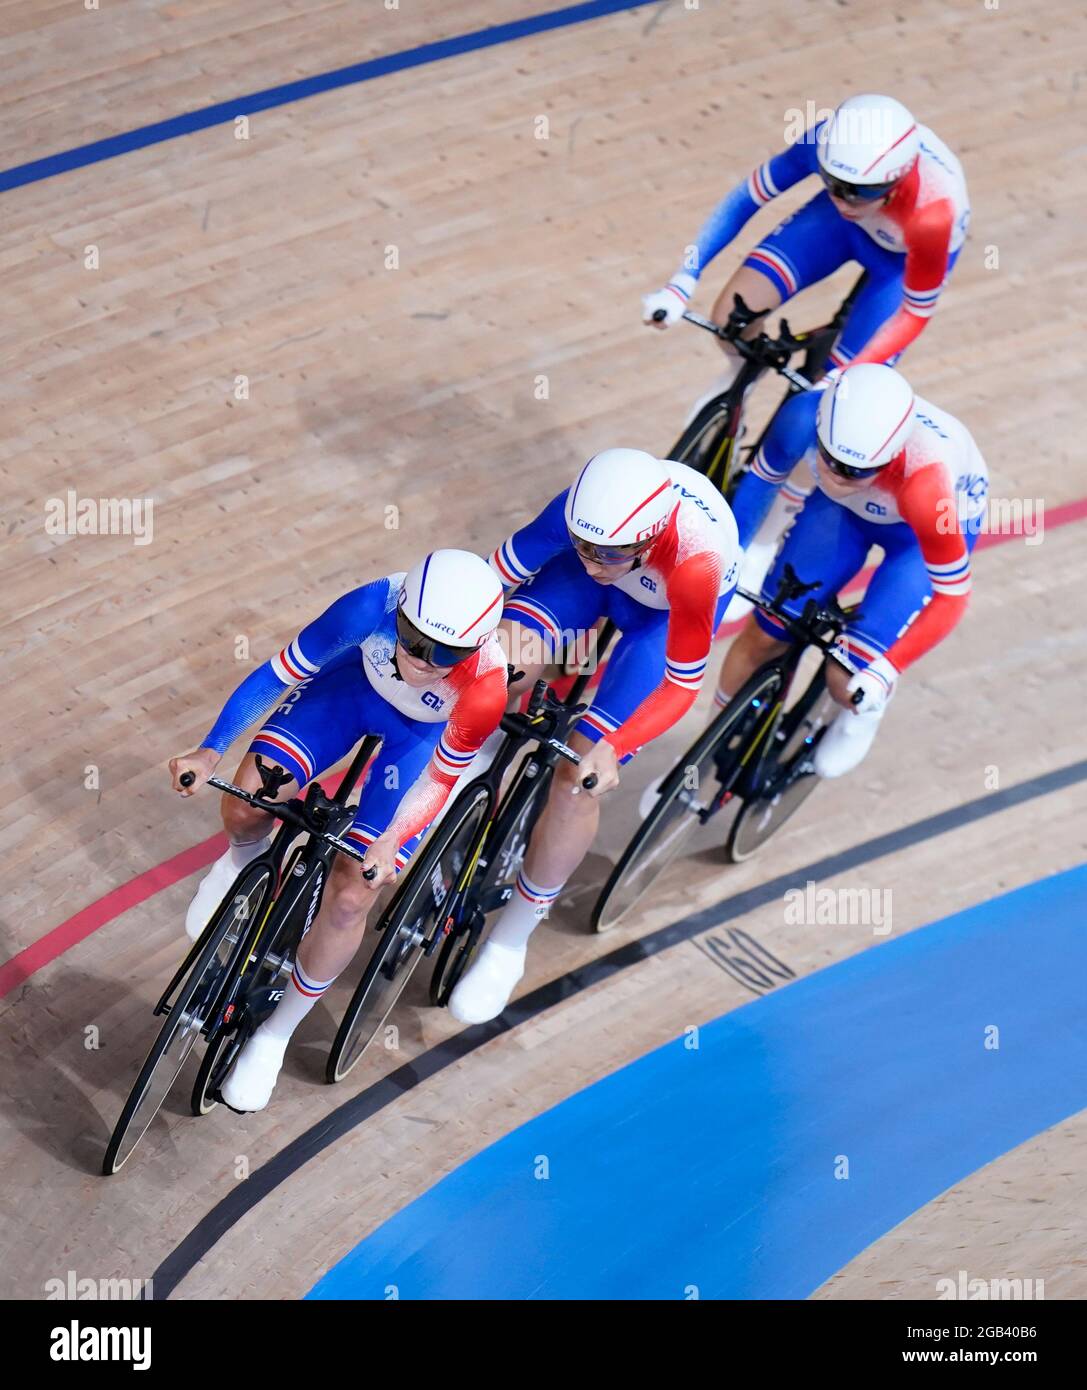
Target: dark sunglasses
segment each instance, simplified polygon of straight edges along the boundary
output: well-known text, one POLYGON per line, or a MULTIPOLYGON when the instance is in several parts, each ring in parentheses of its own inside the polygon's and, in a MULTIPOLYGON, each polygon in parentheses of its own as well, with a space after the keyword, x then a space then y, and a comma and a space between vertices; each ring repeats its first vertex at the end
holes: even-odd
POLYGON ((571 543, 579 556, 592 562, 605 565, 619 565, 637 558, 649 549, 656 537, 622 546, 603 546, 583 539, 570 533, 571 543))
POLYGON ((861 467, 843 463, 831 455, 820 442, 817 447, 819 456, 831 472, 846 480, 856 480, 871 477, 887 465, 880 465, 873 467, 861 467))
POLYGON ((895 186, 895 181, 879 185, 857 186, 821 170, 822 179, 829 194, 833 197, 853 205, 861 205, 876 201, 887 196, 895 186))
POLYGON ((454 666, 479 650, 477 646, 455 646, 447 644, 420 631, 398 607, 396 615, 397 634, 399 643, 409 655, 432 666, 448 668, 454 666))

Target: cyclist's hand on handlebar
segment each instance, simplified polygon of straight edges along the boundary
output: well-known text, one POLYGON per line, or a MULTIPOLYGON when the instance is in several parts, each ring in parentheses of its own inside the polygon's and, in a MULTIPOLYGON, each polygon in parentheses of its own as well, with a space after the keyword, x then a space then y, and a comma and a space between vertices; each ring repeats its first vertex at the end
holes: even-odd
POLYGON ((371 843, 367 848, 365 854, 365 867, 376 871, 371 879, 363 875, 363 881, 368 889, 376 891, 396 877, 396 855, 399 847, 396 842, 383 835, 371 843))
POLYGON ((892 694, 899 672, 886 657, 879 657, 863 671, 853 676, 846 687, 850 697, 850 706, 854 713, 875 713, 883 709, 892 694))
POLYGON ((680 271, 663 289, 642 296, 643 312, 643 322, 653 327, 663 329, 677 322, 683 315, 696 284, 695 277, 680 271))
POLYGON ((595 798, 600 796, 619 785, 618 760, 614 749, 606 740, 602 740, 580 759, 576 773, 576 779, 572 791, 575 795, 583 791, 595 798), (591 786, 586 787, 585 782, 591 778, 595 779, 591 786))
POLYGON ((173 789, 186 798, 190 796, 203 785, 214 772, 222 756, 214 750, 204 746, 191 752, 170 759, 168 766, 171 774, 173 789), (181 778, 186 771, 193 773, 193 779, 190 785, 182 785, 181 778))

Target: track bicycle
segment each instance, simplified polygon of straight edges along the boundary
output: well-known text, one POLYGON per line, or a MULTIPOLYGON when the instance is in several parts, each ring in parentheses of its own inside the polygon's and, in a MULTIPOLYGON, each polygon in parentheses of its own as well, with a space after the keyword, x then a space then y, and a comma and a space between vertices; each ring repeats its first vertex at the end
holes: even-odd
MULTIPOLYGON (((429 987, 430 1003, 444 1007, 479 944, 489 916, 510 899, 535 822, 542 810, 555 768, 562 758, 576 765, 580 756, 563 741, 586 706, 578 702, 589 676, 583 672, 564 699, 558 699, 543 679, 536 682, 524 712, 506 712, 500 726, 505 736, 490 767, 464 787, 412 859, 376 927, 380 937, 341 1023, 327 1063, 326 1078, 331 1084, 346 1078, 376 1037, 422 959, 436 956, 429 987), (514 770, 513 763, 526 746, 530 750, 514 770)), ((588 790, 596 780, 591 775, 582 782, 588 790)))
MULTIPOLYGON (((304 797, 278 802, 273 799, 291 775, 256 758, 262 788, 253 794, 213 775, 208 784, 276 817, 282 824, 266 849, 243 868, 197 940, 192 945, 153 1010, 165 1020, 124 1105, 104 1155, 102 1170, 106 1176, 119 1172, 151 1124, 198 1041, 204 1039, 206 1047, 191 1095, 192 1114, 207 1115, 219 1101, 221 1086, 242 1047, 283 996, 300 940, 316 917, 334 855, 339 852, 363 863, 363 854, 339 836, 352 824, 356 808, 346 803, 381 741, 370 736, 364 738, 334 797, 328 797, 316 781, 310 784, 304 797)), ((193 773, 184 773, 182 784, 192 786, 193 773)))
MULTIPOLYGON (((761 313, 751 310, 737 293, 728 319, 721 325, 691 311, 684 312, 683 319, 730 344, 742 358, 740 371, 728 388, 701 406, 666 457, 684 463, 707 475, 726 497, 731 497, 739 480, 763 442, 777 412, 794 394, 811 388, 823 375, 829 358, 867 277, 863 271, 829 322, 813 329, 793 333, 783 317, 776 338, 762 332, 749 339, 741 335, 769 310, 761 313), (788 390, 755 441, 739 450, 747 391, 767 369, 784 378, 788 390), (788 364, 797 353, 804 354, 798 371, 788 364)), ((659 322, 665 315, 661 309, 654 316, 659 322)))
POLYGON ((856 609, 843 609, 834 598, 822 604, 809 598, 798 618, 786 612, 785 605, 818 586, 801 582, 791 565, 786 565, 781 583, 772 600, 749 594, 743 596, 782 623, 794 641, 785 651, 761 665, 663 778, 655 803, 620 856, 593 907, 590 924, 597 933, 609 930, 634 906, 680 852, 693 833, 734 802, 739 808, 727 835, 726 852, 732 863, 749 859, 793 816, 817 785, 813 759, 816 746, 841 708, 827 692, 823 661, 806 687, 797 690, 794 702, 788 705, 804 653, 812 647, 832 657, 841 631, 859 615, 856 609))

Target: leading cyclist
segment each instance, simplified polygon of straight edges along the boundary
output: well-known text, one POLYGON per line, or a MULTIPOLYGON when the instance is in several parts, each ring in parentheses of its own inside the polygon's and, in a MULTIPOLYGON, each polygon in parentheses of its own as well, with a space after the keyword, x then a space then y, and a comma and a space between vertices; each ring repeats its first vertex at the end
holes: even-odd
POLYGON ((450 1009, 461 1022, 481 1022, 500 1014, 524 969, 528 937, 590 848, 599 820, 599 797, 619 783, 618 767, 679 720, 693 704, 704 676, 714 634, 735 585, 738 566, 737 530, 730 509, 712 482, 685 465, 659 460, 637 449, 610 449, 591 458, 570 487, 499 547, 490 560, 505 586, 516 591, 506 604, 502 627, 509 650, 531 684, 547 664, 547 646, 553 660, 569 639, 591 631, 600 618, 609 617, 621 631, 591 705, 567 741, 583 756, 577 768, 564 763, 556 770, 547 804, 535 828, 513 894, 479 953, 451 996, 450 1009), (581 790, 590 774, 598 780, 588 795, 581 790), (523 659, 533 645, 540 659, 523 659))
MULTIPOLYGON (((361 792, 356 818, 344 837, 365 850, 366 864, 378 867, 373 880, 364 879, 362 864, 337 854, 316 922, 303 939, 284 998, 243 1049, 221 1092, 226 1103, 237 1111, 260 1110, 269 1103, 292 1032, 356 954, 378 889, 405 865, 422 834, 505 711, 508 667, 495 632, 502 612, 503 587, 484 559, 461 550, 436 550, 410 570, 373 581, 342 596, 275 657, 250 674, 232 694, 199 749, 170 760, 174 789, 188 796, 208 779, 233 740, 275 705, 235 773, 234 784, 253 792, 262 786, 255 755, 278 764, 293 777, 276 796, 285 801, 346 755, 363 734, 382 737, 382 750, 361 792), (192 790, 184 789, 179 779, 187 770, 197 774, 192 790)), ((224 794, 221 815, 231 845, 201 883, 187 914, 186 931, 195 940, 242 868, 267 847, 275 821, 270 815, 224 794)))
MULTIPOLYGON (((851 260, 863 266, 867 276, 829 363, 839 369, 852 362, 894 362, 919 335, 934 311, 967 235, 971 209, 961 162, 931 130, 919 125, 903 104, 888 96, 864 93, 844 101, 829 120, 817 121, 798 141, 757 168, 715 207, 672 279, 662 290, 643 298, 643 318, 654 327, 666 327, 680 319, 704 268, 732 241, 758 209, 813 174, 821 178, 824 189, 771 232, 749 254, 718 295, 712 314, 721 323, 729 316, 737 292, 754 311, 770 311, 851 260)), ((745 560, 740 583, 751 589, 759 584, 782 532, 810 491, 801 477, 784 486, 756 539, 757 547, 745 560)), ((712 397, 728 388, 742 363, 733 346, 720 342, 729 362, 722 377, 696 402, 690 418, 712 397)), ((750 337, 762 327, 760 320, 747 330, 750 337)))

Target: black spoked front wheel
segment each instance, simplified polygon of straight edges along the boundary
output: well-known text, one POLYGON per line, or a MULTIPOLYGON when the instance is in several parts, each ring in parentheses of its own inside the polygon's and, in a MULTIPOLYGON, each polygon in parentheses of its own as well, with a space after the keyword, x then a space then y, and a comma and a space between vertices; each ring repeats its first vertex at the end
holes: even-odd
POLYGON ((302 850, 297 848, 280 875, 281 891, 263 926, 261 936, 273 931, 275 938, 260 957, 251 952, 231 998, 220 998, 220 1018, 208 1024, 208 1040, 190 1098, 190 1107, 194 1116, 205 1116, 219 1104, 219 1092, 241 1049, 283 996, 282 980, 288 979, 301 927, 294 915, 307 900, 311 917, 315 916, 320 899, 309 900, 313 885, 312 877, 298 878, 295 871, 302 857, 302 850))
POLYGON ((594 905, 590 924, 597 933, 609 930, 631 909, 681 851, 691 835, 727 800, 727 786, 733 779, 761 722, 775 719, 775 704, 784 679, 781 670, 774 668, 754 678, 719 715, 662 782, 659 797, 622 854, 594 905))
POLYGON ((381 935, 338 1030, 326 1067, 326 1080, 331 1083, 340 1081, 352 1070, 377 1035, 417 967, 450 893, 459 885, 477 845, 479 833, 491 810, 492 794, 485 784, 461 795, 409 869, 384 914, 381 935))
POLYGON ((101 1171, 108 1176, 119 1171, 154 1120, 204 1027, 224 981, 239 940, 249 931, 255 915, 263 911, 271 884, 271 870, 265 865, 256 865, 243 874, 218 922, 212 927, 209 938, 170 1005, 168 1015, 138 1075, 106 1149, 101 1171))
POLYGON ((438 1007, 446 1007, 452 993, 472 958, 480 942, 486 923, 485 914, 477 908, 458 932, 448 934, 442 942, 430 980, 429 995, 431 1003, 438 1007))

